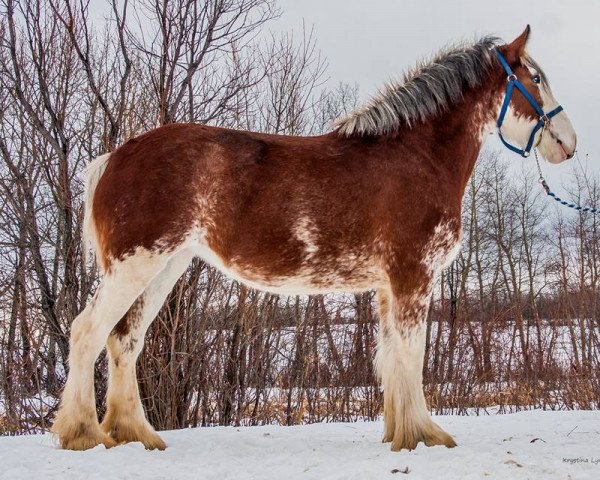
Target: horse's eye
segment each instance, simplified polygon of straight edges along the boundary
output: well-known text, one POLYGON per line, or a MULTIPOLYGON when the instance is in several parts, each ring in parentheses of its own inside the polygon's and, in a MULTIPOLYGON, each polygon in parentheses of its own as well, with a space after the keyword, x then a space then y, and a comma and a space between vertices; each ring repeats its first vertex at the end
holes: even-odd
POLYGON ((532 81, 537 84, 539 84, 541 82, 541 78, 539 74, 537 74, 532 77, 532 81))

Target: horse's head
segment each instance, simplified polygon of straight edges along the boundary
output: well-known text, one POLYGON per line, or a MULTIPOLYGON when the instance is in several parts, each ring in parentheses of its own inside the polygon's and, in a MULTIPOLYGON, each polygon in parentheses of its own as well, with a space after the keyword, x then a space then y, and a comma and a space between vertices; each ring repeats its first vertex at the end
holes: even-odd
POLYGON ((546 75, 532 58, 526 53, 525 49, 531 28, 527 26, 523 33, 511 43, 497 47, 496 51, 503 73, 502 104, 498 120, 498 126, 502 141, 508 148, 526 157, 532 148, 538 148, 542 156, 551 163, 559 163, 572 157, 576 147, 576 135, 569 119, 552 94, 546 75))

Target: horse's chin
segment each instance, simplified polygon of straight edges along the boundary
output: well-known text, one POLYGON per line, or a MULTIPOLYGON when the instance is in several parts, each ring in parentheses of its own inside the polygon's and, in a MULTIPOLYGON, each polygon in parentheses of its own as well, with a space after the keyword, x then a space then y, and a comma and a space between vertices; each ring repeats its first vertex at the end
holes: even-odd
POLYGON ((543 142, 537 147, 541 155, 546 161, 550 163, 557 164, 561 163, 570 158, 568 154, 562 146, 558 142, 552 141, 547 143, 543 142))

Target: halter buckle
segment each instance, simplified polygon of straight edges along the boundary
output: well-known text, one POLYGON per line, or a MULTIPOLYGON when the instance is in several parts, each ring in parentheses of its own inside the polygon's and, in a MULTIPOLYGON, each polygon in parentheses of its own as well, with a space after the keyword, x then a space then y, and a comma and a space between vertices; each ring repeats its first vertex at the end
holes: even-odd
POLYGON ((522 155, 525 159, 526 158, 530 156, 530 152, 526 151, 523 151, 522 155))
POLYGON ((508 82, 515 81, 517 80, 517 76, 513 73, 512 72, 509 76, 508 74, 507 80, 508 82))
POLYGON ((540 116, 539 120, 543 122, 545 124, 551 121, 550 117, 548 117, 548 114, 543 114, 545 115, 540 116))

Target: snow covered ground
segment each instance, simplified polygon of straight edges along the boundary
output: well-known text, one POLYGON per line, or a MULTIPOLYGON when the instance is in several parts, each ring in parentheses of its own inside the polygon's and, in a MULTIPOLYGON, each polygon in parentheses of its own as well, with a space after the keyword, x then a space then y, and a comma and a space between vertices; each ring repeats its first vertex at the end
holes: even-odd
POLYGON ((196 479, 235 480, 258 479, 292 480, 297 479, 444 479, 600 479, 600 411, 529 411, 512 414, 485 416, 437 416, 438 423, 454 435, 459 445, 456 449, 418 447, 415 451, 394 453, 389 451, 389 444, 380 443, 382 422, 317 424, 291 427, 272 426, 235 428, 231 427, 205 428, 162 432, 169 447, 165 452, 145 451, 140 444, 130 444, 107 450, 102 446, 86 452, 63 451, 56 447, 50 435, 42 435, 0 438, 0 478, 5 479, 196 479))

